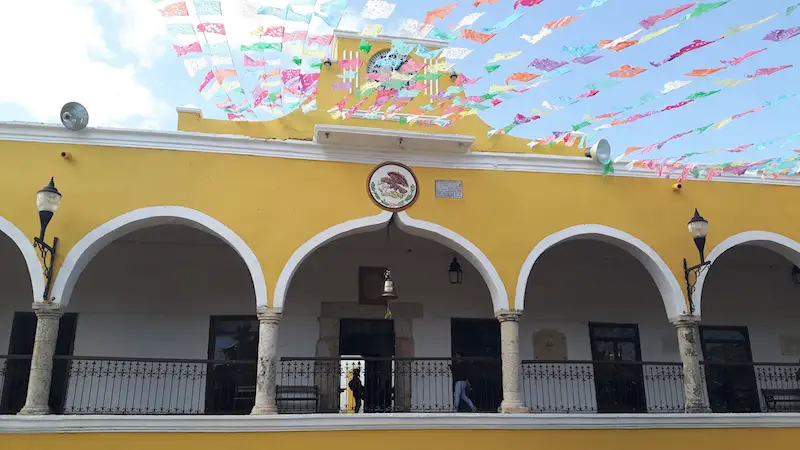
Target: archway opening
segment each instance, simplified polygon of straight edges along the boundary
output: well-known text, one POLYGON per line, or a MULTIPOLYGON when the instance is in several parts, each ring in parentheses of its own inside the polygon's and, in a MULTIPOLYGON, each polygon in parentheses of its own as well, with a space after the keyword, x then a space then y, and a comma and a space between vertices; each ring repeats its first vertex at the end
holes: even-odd
POLYGON ((764 246, 746 242, 729 248, 714 258, 702 286, 702 321, 700 325, 700 355, 705 363, 705 376, 710 405, 714 412, 753 412, 800 411, 800 396, 791 394, 800 390, 800 363, 800 300, 800 278, 793 274, 794 264, 787 256, 800 261, 800 254, 786 247, 764 246))
POLYGON ((24 404, 30 366, 30 357, 32 353, 36 324, 36 318, 31 307, 33 302, 31 278, 25 260, 17 243, 0 231, 0 353, 4 354, 0 359, 0 414, 13 414, 18 412, 24 404))
POLYGON ((285 299, 279 345, 280 365, 278 387, 278 409, 287 412, 342 412, 356 409, 360 412, 428 412, 455 410, 454 390, 459 378, 469 379, 470 385, 469 401, 459 399, 459 407, 468 409, 470 403, 480 410, 496 412, 501 400, 499 324, 495 318, 491 293, 480 271, 470 263, 468 257, 430 239, 405 233, 399 218, 389 223, 379 224, 370 231, 328 240, 304 258, 289 281, 285 299), (388 302, 382 298, 386 268, 390 271, 398 298, 388 302), (455 256, 463 271, 461 284, 451 284, 449 270, 455 256), (364 390, 363 402, 356 402, 358 387, 348 386, 356 367, 364 390), (304 392, 308 401, 296 400, 297 392, 304 392))
POLYGON ((66 393, 62 410, 68 413, 170 414, 222 413, 248 413, 253 404, 258 325, 254 315, 256 296, 250 270, 243 259, 227 242, 205 230, 181 224, 141 224, 132 231, 118 235, 100 250, 90 247, 93 255, 80 273, 66 274, 77 278, 69 296, 67 310, 77 316, 71 347, 71 356, 64 361, 66 393), (235 321, 240 317, 248 317, 244 322, 235 321))
POLYGON ((525 313, 520 322, 520 350, 523 361, 523 396, 532 411, 557 413, 568 412, 629 413, 640 412, 680 412, 683 407, 682 372, 676 334, 666 315, 662 293, 653 275, 641 260, 613 239, 579 236, 553 243, 537 257, 527 278, 524 293, 525 313))

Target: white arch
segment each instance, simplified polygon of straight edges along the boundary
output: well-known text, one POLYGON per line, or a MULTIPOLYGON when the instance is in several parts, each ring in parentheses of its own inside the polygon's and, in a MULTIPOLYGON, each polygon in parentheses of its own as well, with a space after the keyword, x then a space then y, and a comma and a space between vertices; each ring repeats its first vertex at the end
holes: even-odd
MULTIPOLYGON (((728 237, 712 249, 706 260, 711 262, 710 266, 725 252, 738 245, 752 245, 771 250, 779 254, 796 265, 800 266, 800 243, 777 233, 762 231, 747 231, 728 237)), ((696 315, 701 315, 702 297, 702 291, 707 276, 711 268, 709 266, 698 278, 695 286, 695 290, 692 297, 694 302, 696 315)))
POLYGON ((0 216, 0 232, 9 237, 16 245, 22 254, 29 272, 33 295, 32 302, 42 302, 45 285, 45 280, 43 267, 39 261, 39 257, 33 246, 32 241, 27 238, 24 233, 9 221, 0 216))
POLYGON ((661 294, 668 319, 687 314, 685 300, 681 286, 661 257, 651 248, 641 240, 629 234, 611 227, 595 224, 586 224, 570 227, 547 236, 535 246, 526 259, 519 274, 516 290, 515 303, 520 310, 524 304, 527 285, 531 270, 538 259, 546 250, 562 242, 579 239, 592 239, 612 244, 625 250, 641 262, 653 278, 661 294))
POLYGON ((63 308, 68 304, 74 286, 85 267, 98 252, 113 241, 131 232, 153 226, 170 224, 185 225, 204 231, 221 239, 234 249, 244 261, 252 277, 256 300, 256 307, 267 306, 267 289, 262 269, 256 255, 240 237, 225 225, 210 216, 193 209, 177 206, 157 206, 138 209, 119 216, 97 227, 82 238, 67 254, 54 282, 52 292, 54 303, 61 304, 63 308))
MULTIPOLYGON (((510 308, 506 290, 498 273, 493 265, 480 249, 465 238, 453 231, 439 225, 429 222, 412 218, 404 211, 397 213, 397 226, 406 233, 430 239, 452 249, 468 260, 479 272, 487 284, 495 311, 510 308)), ((278 279, 273 300, 273 307, 279 308, 283 307, 290 282, 301 263, 318 248, 329 242, 341 237, 378 230, 386 226, 393 213, 384 211, 377 215, 351 220, 326 229, 307 241, 294 252, 287 262, 278 279)))

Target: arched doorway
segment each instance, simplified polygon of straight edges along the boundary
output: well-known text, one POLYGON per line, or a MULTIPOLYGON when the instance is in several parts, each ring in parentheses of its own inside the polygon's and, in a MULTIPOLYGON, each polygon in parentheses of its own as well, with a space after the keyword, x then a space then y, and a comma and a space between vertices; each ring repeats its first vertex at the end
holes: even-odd
POLYGON ((277 401, 280 412, 352 412, 356 404, 348 385, 357 366, 365 393, 359 412, 441 412, 454 410, 454 369, 466 373, 471 385, 470 399, 478 410, 497 412, 502 397, 499 324, 494 316, 493 292, 506 292, 501 284, 488 287, 486 273, 491 283, 500 283, 495 270, 484 254, 460 235, 401 214, 384 213, 336 228, 336 233, 323 232, 299 248, 282 273, 276 289, 275 302, 284 308, 278 350, 281 361, 278 376, 277 401), (389 269, 399 298, 388 303, 381 297, 386 269, 389 269), (455 256, 463 269, 462 284, 451 284, 448 270, 455 256), (484 262, 480 269, 470 261, 484 262))
POLYGON ((581 226, 563 231, 545 239, 532 253, 521 273, 516 302, 524 301, 526 312, 520 323, 520 349, 523 361, 523 393, 532 412, 590 412, 613 413, 640 412, 677 412, 683 409, 682 369, 675 330, 666 313, 683 307, 677 303, 680 287, 661 259, 643 242, 621 231, 599 226, 581 226))
POLYGON ((253 314, 261 291, 266 302, 266 288, 255 256, 233 232, 209 217, 188 209, 167 207, 136 211, 117 218, 91 232, 70 251, 55 283, 54 294, 64 309, 78 316, 72 356, 67 359, 69 373, 63 410, 68 413, 155 414, 247 414, 253 405, 258 334, 258 323, 253 314))
POLYGON ((713 249, 708 258, 713 263, 697 284, 697 296, 702 317, 700 328, 700 345, 705 366, 706 384, 711 408, 715 412, 755 412, 800 411, 800 366, 797 361, 800 357, 800 304, 797 300, 800 295, 800 278, 796 274, 795 264, 800 261, 800 244, 783 236, 762 232, 748 232, 728 238, 713 249))

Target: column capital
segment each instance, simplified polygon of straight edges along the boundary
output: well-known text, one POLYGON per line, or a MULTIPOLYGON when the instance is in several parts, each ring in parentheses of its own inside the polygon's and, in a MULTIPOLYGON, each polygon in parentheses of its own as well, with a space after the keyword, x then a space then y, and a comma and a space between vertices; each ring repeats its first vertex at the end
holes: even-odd
POLYGON ((696 325, 700 321, 700 317, 695 315, 682 315, 669 318, 670 322, 676 327, 692 327, 696 325))
POLYGON ((39 302, 35 302, 32 304, 32 308, 36 314, 37 318, 53 318, 58 319, 63 314, 60 308, 60 304, 39 302))
POLYGON ((279 323, 282 317, 282 308, 258 307, 257 310, 257 316, 259 321, 262 322, 279 323))
POLYGON ((522 314, 522 310, 515 310, 501 309, 495 312, 495 316, 499 322, 518 322, 522 314))

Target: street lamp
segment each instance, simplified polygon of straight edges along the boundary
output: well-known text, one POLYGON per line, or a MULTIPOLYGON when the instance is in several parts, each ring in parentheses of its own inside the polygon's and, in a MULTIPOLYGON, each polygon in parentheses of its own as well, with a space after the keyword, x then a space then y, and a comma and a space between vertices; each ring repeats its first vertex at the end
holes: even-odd
POLYGON ((51 177, 49 184, 37 192, 36 202, 39 214, 41 228, 39 236, 34 238, 34 244, 40 252, 45 269, 46 282, 43 297, 45 304, 50 301, 49 296, 52 279, 53 264, 56 254, 58 238, 54 237, 52 246, 48 245, 44 240, 47 226, 60 205, 62 195, 56 188, 54 184, 54 179, 51 177))
POLYGON ((449 282, 452 284, 461 284, 463 280, 463 271, 457 257, 454 256, 449 266, 448 275, 449 273, 449 282))
POLYGON ((709 223, 699 213, 696 208, 694 214, 688 223, 688 229, 693 239, 699 253, 700 261, 698 264, 689 267, 686 258, 683 259, 683 264, 690 315, 694 314, 695 309, 692 297, 697 279, 700 275, 711 263, 711 261, 706 261, 704 251, 706 239, 709 229, 709 223), (691 274, 695 275, 692 280, 691 274))

